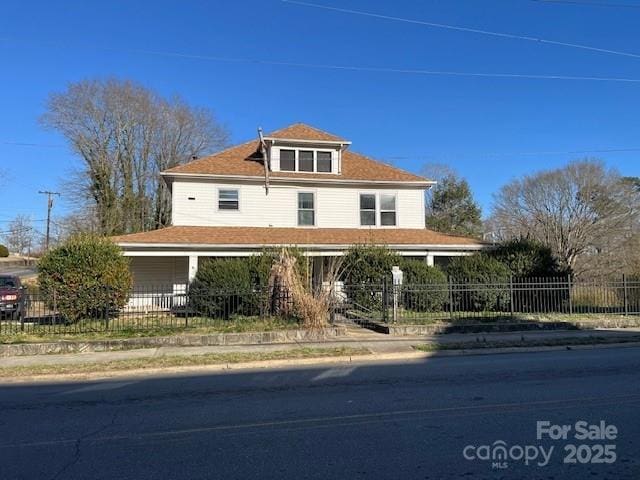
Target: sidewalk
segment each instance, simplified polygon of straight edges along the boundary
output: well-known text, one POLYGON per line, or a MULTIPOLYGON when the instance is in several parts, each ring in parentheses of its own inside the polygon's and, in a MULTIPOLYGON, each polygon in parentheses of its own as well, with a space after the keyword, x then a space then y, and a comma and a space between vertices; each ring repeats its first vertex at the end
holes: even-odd
POLYGON ((372 359, 379 358, 424 356, 424 352, 417 352, 413 347, 418 345, 429 344, 437 345, 447 351, 471 349, 475 350, 486 345, 494 348, 483 348, 483 350, 494 350, 502 344, 511 350, 531 346, 540 346, 546 342, 558 344, 565 340, 569 342, 604 339, 609 343, 621 342, 640 342, 640 329, 579 330, 499 333, 431 335, 426 336, 394 337, 351 327, 345 337, 333 338, 326 341, 316 341, 261 345, 211 346, 194 346, 190 347, 172 346, 119 351, 4 357, 0 359, 0 368, 48 365, 65 365, 108 362, 161 357, 166 356, 193 356, 211 354, 254 353, 296 350, 302 348, 312 348, 323 349, 343 347, 366 349, 370 351, 372 359))

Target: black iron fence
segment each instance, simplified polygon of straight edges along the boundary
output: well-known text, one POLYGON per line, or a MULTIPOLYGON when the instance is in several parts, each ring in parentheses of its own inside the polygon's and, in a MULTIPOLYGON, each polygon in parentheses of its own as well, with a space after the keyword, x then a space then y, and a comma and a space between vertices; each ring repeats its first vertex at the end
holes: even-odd
MULTIPOLYGON (((461 281, 450 279, 445 283, 393 285, 390 281, 374 284, 349 285, 338 282, 331 287, 330 306, 327 316, 328 322, 336 319, 372 320, 383 322, 457 321, 467 319, 475 321, 491 321, 497 318, 516 318, 528 315, 559 315, 576 317, 580 315, 640 315, 640 279, 622 277, 618 280, 578 281, 570 277, 561 278, 491 279, 484 281, 461 281)), ((241 318, 253 319, 278 318, 296 321, 296 310, 293 300, 287 290, 270 291, 267 287, 244 291, 189 292, 187 286, 171 286, 137 288, 121 297, 106 289, 85 290, 62 296, 55 292, 25 291, 15 300, 0 299, 0 336, 21 333, 74 333, 108 331, 132 331, 210 326, 241 318)))
POLYGON ((567 316, 590 315, 640 315, 640 279, 623 277, 616 280, 576 280, 568 276, 555 278, 522 278, 488 279, 484 281, 474 281, 450 279, 444 283, 393 285, 388 281, 375 285, 343 285, 340 292, 346 304, 341 311, 346 317, 376 320, 384 322, 439 321, 462 320, 490 320, 502 317, 522 318, 528 315, 567 316))
POLYGON ((54 291, 26 290, 15 301, 0 303, 0 335, 27 333, 67 334, 108 331, 136 331, 213 326, 231 320, 243 319, 250 320, 270 318, 285 318, 293 321, 293 303, 288 290, 270 291, 267 287, 244 291, 213 291, 205 294, 189 292, 186 286, 170 286, 162 285, 135 289, 122 298, 106 288, 91 289, 62 295, 54 291))

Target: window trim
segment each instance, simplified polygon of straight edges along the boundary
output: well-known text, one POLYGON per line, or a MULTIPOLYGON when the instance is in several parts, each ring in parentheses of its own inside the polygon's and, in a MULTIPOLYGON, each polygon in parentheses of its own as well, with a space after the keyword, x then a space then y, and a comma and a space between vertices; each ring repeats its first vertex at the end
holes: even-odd
POLYGON ((377 215, 378 203, 377 192, 364 191, 358 193, 358 223, 361 228, 374 228, 378 226, 378 213, 377 215), (362 209, 362 195, 373 196, 374 200, 374 209, 362 209), (370 225, 362 223, 362 211, 373 212, 374 216, 374 223, 370 225))
POLYGON ((313 190, 296 190, 296 194, 295 199, 296 202, 295 217, 297 227, 302 228, 313 228, 317 227, 317 214, 318 210, 317 205, 317 191, 313 190), (299 198, 300 194, 311 194, 313 199, 313 209, 301 209, 299 205, 300 200, 299 198), (313 211, 313 224, 309 225, 304 225, 300 224, 299 217, 299 213, 301 210, 306 211, 313 211))
MULTIPOLYGON (((375 228, 400 228, 399 195, 398 190, 361 190, 357 192, 357 204, 358 206, 356 220, 358 228, 368 229, 375 228), (375 225, 362 225, 360 215, 362 210, 360 208, 360 199, 361 195, 374 195, 376 203, 375 207, 375 225), (395 198, 395 225, 382 225, 381 218, 382 209, 381 198, 383 194, 393 195, 395 198)), ((392 210, 383 210, 387 212, 392 210)), ((368 211, 373 211, 369 209, 368 211)))
POLYGON ((216 190, 216 206, 218 212, 241 212, 241 195, 239 187, 218 187, 216 190), (223 191, 234 191, 234 189, 237 193, 237 197, 238 207, 237 209, 220 209, 220 192, 223 191))
POLYGON ((379 206, 380 228, 398 227, 398 197, 397 192, 379 192, 380 201, 379 202, 379 206), (394 210, 382 209, 382 195, 388 195, 394 197, 394 210), (382 214, 390 212, 394 212, 395 223, 392 225, 383 225, 382 220, 382 214))

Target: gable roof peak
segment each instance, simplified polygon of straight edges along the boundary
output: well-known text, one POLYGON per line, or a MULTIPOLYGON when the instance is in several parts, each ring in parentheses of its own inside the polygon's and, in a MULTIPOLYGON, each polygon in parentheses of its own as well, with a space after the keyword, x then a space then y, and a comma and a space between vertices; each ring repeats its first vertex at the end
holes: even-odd
POLYGON ((302 140, 309 141, 336 142, 337 143, 350 143, 350 142, 341 137, 321 129, 301 122, 298 122, 271 132, 265 135, 265 138, 270 139, 302 140))

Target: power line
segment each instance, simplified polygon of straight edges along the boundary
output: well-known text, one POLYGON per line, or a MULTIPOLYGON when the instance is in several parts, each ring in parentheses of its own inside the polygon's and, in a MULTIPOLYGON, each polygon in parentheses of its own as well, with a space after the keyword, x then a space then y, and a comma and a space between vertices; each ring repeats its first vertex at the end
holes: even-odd
POLYGON ((402 22, 438 28, 465 32, 497 37, 522 40, 536 43, 567 47, 571 48, 621 56, 640 58, 640 54, 596 47, 580 44, 564 42, 526 35, 521 35, 502 32, 479 29, 448 24, 431 22, 399 17, 386 15, 363 11, 330 6, 295 0, 280 0, 283 2, 303 6, 357 15, 399 22, 402 22))
POLYGON ((548 155, 574 155, 596 153, 627 153, 640 152, 640 148, 607 148, 605 149, 581 150, 557 151, 539 151, 517 152, 495 152, 491 153, 487 152, 482 152, 476 153, 472 152, 463 154, 438 154, 434 153, 428 154, 419 154, 408 156, 394 156, 380 157, 389 160, 405 160, 428 157, 443 156, 449 157, 456 156, 471 156, 484 157, 501 156, 506 157, 525 156, 548 155))
POLYGON ((612 82, 623 83, 640 83, 640 78, 615 77, 583 76, 553 74, 490 73, 406 68, 396 68, 368 66, 324 64, 258 59, 224 57, 176 52, 134 49, 93 48, 98 50, 132 54, 137 54, 220 62, 278 66, 285 67, 347 71, 379 73, 390 73, 431 76, 443 76, 489 78, 516 79, 545 80, 578 81, 612 82))
POLYGON ((613 3, 609 3, 596 1, 578 0, 530 0, 537 3, 554 4, 564 4, 582 6, 608 7, 615 8, 623 8, 640 9, 640 5, 635 4, 613 3))
POLYGON ((24 142, 10 141, 1 141, 0 143, 6 145, 19 146, 38 147, 59 148, 63 148, 64 146, 65 145, 47 144, 41 144, 24 142))

